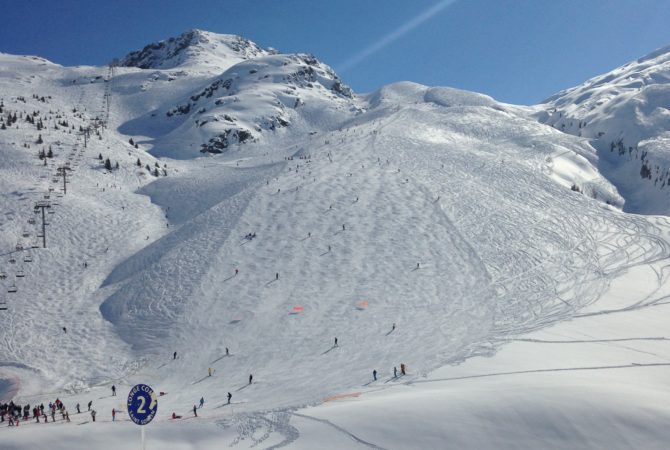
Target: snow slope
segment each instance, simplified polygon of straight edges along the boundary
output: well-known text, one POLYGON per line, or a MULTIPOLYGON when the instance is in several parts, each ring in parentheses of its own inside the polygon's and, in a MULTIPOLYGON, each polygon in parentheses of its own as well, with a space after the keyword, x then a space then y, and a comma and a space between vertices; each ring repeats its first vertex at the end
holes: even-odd
POLYGON ((668 145, 670 125, 670 47, 664 47, 638 60, 587 81, 581 85, 561 92, 549 98, 539 108, 538 116, 541 121, 565 132, 591 139, 598 150, 601 158, 599 168, 619 189, 626 199, 626 211, 650 214, 667 214, 670 209, 670 202, 666 187, 670 181, 670 149, 668 145))
MULTIPOLYGON (((250 55, 216 75, 173 40, 148 57, 156 67, 65 68, 37 59, 0 54, 1 118, 17 112, 19 120, 0 132, 0 261, 2 296, 9 308, 0 318, 0 396, 31 403, 62 399, 70 411, 93 400, 103 422, 85 426, 24 424, 19 429, 0 428, 4 447, 25 448, 54 435, 71 448, 103 448, 136 439, 138 432, 128 422, 108 423, 111 407, 124 412, 124 392, 140 381, 164 392, 155 424, 150 425, 150 448, 207 448, 216 445, 304 448, 443 448, 446 440, 460 448, 652 448, 664 432, 646 418, 647 410, 666 418, 668 412, 651 393, 664 386, 665 340, 663 334, 668 228, 665 219, 622 213, 623 198, 599 171, 600 155, 586 140, 539 123, 529 109, 503 104, 481 94, 400 82, 363 97, 352 94, 328 67, 306 55, 250 55), (201 153, 201 145, 227 128, 198 126, 196 122, 236 114, 234 127, 258 133, 254 126, 282 114, 292 126, 267 128, 242 145, 227 146, 221 154, 201 153), (641 338, 632 359, 628 345, 603 355, 597 342, 575 353, 573 342, 546 343, 555 332, 573 337, 589 329, 596 340, 641 338), (37 200, 51 201, 46 249, 17 250, 38 245, 39 221, 32 208, 37 200), (595 418, 593 408, 623 389, 638 408, 634 415, 614 400, 595 418), (60 197, 55 168, 70 163, 68 192, 60 197), (618 366, 648 374, 649 385, 636 388, 618 366), (609 371, 598 393, 578 386, 596 383, 595 370, 609 371), (559 387, 586 401, 580 408, 555 393, 559 387), (640 328, 625 330, 615 318, 630 315, 640 328), (184 114, 165 114, 186 101, 197 105, 184 114), (188 412, 202 395, 206 403, 196 420, 188 412), (49 145, 55 153, 45 164, 36 153, 49 145), (392 368, 406 363, 409 374, 393 379, 392 368), (26 113, 45 124, 43 130, 25 119, 26 113), (81 129, 96 125, 85 144, 81 129), (624 285, 633 286, 625 297, 617 293, 624 285), (190 418, 170 421, 172 411, 190 418), (108 396, 113 383, 121 396, 108 396), (226 404, 226 392, 233 393, 233 405, 226 404), (104 169, 106 158, 119 169, 104 169), (305 104, 289 107, 296 97, 305 104)), ((83 425, 88 415, 72 415, 83 425)))

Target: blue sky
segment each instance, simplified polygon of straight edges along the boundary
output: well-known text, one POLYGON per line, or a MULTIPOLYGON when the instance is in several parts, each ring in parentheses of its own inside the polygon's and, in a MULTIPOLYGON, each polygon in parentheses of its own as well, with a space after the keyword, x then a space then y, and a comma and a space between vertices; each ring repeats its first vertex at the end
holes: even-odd
POLYGON ((511 103, 535 103, 564 88, 572 86, 670 43, 670 0, 660 0, 288 0, 33 0, 12 2, 4 1, 0 18, 0 51, 18 54, 37 54, 64 65, 103 64, 151 42, 177 35, 191 28, 242 35, 264 46, 272 46, 284 52, 310 52, 336 69, 343 79, 358 92, 368 92, 393 81, 410 80, 429 85, 443 85, 482 92, 511 103))

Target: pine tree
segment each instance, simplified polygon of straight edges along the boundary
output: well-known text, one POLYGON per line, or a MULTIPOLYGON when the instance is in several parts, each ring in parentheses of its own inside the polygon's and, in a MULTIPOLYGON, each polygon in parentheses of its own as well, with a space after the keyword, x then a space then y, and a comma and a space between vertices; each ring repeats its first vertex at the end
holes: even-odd
POLYGON ((36 142, 38 144, 42 144, 43 142, 43 140, 41 135, 40 133, 36 142))
POLYGON ((110 161, 108 157, 105 161, 104 167, 109 171, 113 170, 112 169, 111 161, 110 161))
POLYGON ((103 157, 100 153, 98 157, 99 160, 103 160, 103 157))
POLYGON ((139 168, 140 167, 142 166, 140 158, 138 158, 136 164, 139 168))
POLYGON ((132 138, 130 138, 129 141, 130 145, 134 146, 135 144, 132 138))

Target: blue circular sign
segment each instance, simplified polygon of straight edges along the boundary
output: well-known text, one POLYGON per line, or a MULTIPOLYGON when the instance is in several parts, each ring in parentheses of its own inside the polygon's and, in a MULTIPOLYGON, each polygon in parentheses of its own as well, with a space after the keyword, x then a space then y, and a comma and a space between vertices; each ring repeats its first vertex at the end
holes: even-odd
POLYGON ((148 386, 143 384, 138 384, 132 388, 128 396, 127 405, 127 409, 130 419, 136 424, 141 425, 145 425, 152 421, 157 411, 158 402, 157 401, 157 397, 153 390, 148 386))

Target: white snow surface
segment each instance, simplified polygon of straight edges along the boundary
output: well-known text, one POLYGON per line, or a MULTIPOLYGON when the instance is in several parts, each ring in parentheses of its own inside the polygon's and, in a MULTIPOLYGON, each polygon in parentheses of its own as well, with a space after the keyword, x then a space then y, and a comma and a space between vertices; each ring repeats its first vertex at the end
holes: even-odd
POLYGON ((620 67, 606 74, 595 77, 576 87, 560 92, 536 107, 538 119, 543 122, 565 132, 589 139, 598 150, 600 158, 599 170, 614 183, 626 199, 625 210, 645 214, 669 214, 670 208, 668 190, 670 182, 670 91, 670 46, 660 49, 644 57, 620 67))
MULTIPOLYGON (((74 421, 0 428, 0 448, 105 448, 136 444, 140 432, 125 416, 125 393, 139 381, 167 394, 159 398, 159 415, 147 428, 148 448, 473 448, 666 448, 668 419, 667 272, 669 224, 665 217, 623 213, 624 199, 600 171, 602 156, 585 138, 567 134, 537 121, 539 109, 502 104, 481 94, 403 82, 360 97, 350 92, 329 68, 308 55, 248 54, 216 73, 186 48, 174 51, 180 38, 151 51, 151 67, 62 67, 38 58, 0 54, 0 93, 3 121, 16 112, 20 119, 0 132, 0 250, 1 296, 9 310, 0 312, 0 399, 32 404, 62 399, 74 421), (200 153, 201 145, 231 128, 249 130, 255 138, 225 146, 220 154, 200 153), (33 213, 35 202, 49 200, 47 248, 39 248, 41 216, 33 213), (92 400, 100 418, 94 425, 73 407, 92 400), (55 168, 70 164, 66 195, 55 168), (86 142, 79 128, 103 121, 86 142), (168 110, 193 102, 187 113, 167 116, 168 110), (281 117, 290 125, 261 127, 272 117, 281 117), (36 154, 50 146, 54 154, 45 164, 36 154), (206 400, 196 419, 190 411, 201 396, 206 400), (46 125, 41 131, 24 119, 27 113, 46 125), (407 365, 407 374, 394 379, 392 368, 407 365), (110 385, 118 387, 119 397, 110 397, 110 385), (104 169, 106 157, 119 169, 104 169), (234 126, 220 124, 234 114, 234 126), (112 424, 111 408, 121 412, 112 424)), ((197 31, 208 43, 237 42, 234 38, 197 31)))

